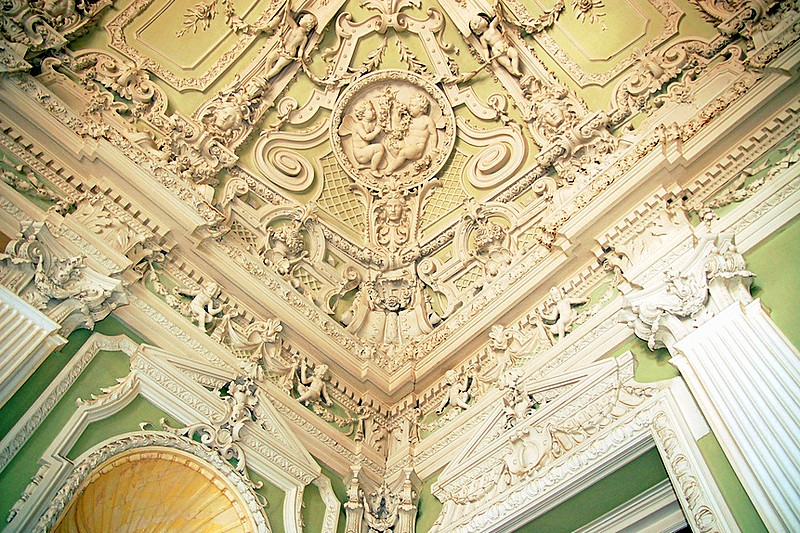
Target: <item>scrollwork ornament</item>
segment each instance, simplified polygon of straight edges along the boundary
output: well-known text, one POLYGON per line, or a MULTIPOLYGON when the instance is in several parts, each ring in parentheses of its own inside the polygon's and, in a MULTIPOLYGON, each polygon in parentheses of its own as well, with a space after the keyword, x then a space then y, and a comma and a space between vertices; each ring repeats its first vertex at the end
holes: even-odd
MULTIPOLYGON (((241 439, 240 433, 243 427, 255 419, 255 413, 254 408, 257 403, 255 383, 249 377, 240 376, 230 382, 228 386, 229 396, 225 397, 226 405, 226 412, 222 417, 212 420, 212 424, 202 423, 193 424, 182 428, 173 428, 166 423, 166 419, 161 418, 160 423, 164 431, 191 439, 199 438, 200 443, 219 454, 225 461, 236 461, 236 470, 253 488, 259 489, 263 486, 262 482, 255 483, 249 478, 244 450, 238 443, 241 439)), ((149 424, 140 424, 142 429, 149 424)))

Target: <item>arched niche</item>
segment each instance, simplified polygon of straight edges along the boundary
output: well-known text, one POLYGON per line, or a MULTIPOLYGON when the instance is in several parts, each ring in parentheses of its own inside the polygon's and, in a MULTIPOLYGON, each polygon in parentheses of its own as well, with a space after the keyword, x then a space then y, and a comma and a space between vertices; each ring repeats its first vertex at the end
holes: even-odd
POLYGON ((197 445, 185 440, 185 450, 173 447, 175 436, 158 443, 160 435, 151 435, 140 442, 144 445, 127 449, 118 454, 113 451, 128 447, 110 443, 91 454, 76 470, 59 492, 65 504, 51 532, 63 533, 94 531, 136 531, 141 533, 172 531, 236 532, 269 532, 270 528, 262 511, 258 496, 225 461, 209 461, 191 452, 197 445))

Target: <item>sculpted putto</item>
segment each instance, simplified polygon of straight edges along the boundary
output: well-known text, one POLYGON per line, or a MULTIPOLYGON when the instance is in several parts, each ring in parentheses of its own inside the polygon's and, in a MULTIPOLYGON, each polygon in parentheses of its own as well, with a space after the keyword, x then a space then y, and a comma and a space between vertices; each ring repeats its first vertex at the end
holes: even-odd
POLYGON ((426 78, 413 72, 393 69, 382 69, 361 77, 344 88, 333 110, 330 134, 334 155, 345 171, 357 182, 373 190, 384 188, 390 180, 403 189, 418 184, 435 175, 446 163, 454 147, 456 126, 454 113, 451 104, 442 90, 426 78))
POLYGON ((474 16, 470 22, 470 28, 479 41, 483 58, 488 62, 495 60, 515 77, 522 77, 522 72, 520 69, 520 62, 517 50, 513 48, 504 34, 497 17, 489 18, 486 14, 481 13, 474 16))
POLYGON ((465 375, 461 380, 453 369, 451 369, 446 372, 445 379, 448 386, 446 394, 435 413, 442 413, 448 404, 459 409, 468 409, 469 391, 470 384, 469 377, 465 375))
POLYGON ((302 60, 309 35, 317 25, 317 19, 312 13, 303 13, 297 21, 284 13, 285 17, 277 18, 275 22, 282 22, 284 33, 281 38, 280 45, 271 51, 265 61, 266 72, 263 77, 268 80, 274 77, 285 67, 295 61, 302 60))
POLYGON ((381 125, 376 122, 377 117, 373 103, 369 101, 362 101, 357 104, 353 113, 356 121, 353 128, 352 145, 353 154, 356 160, 360 164, 360 168, 368 168, 375 177, 380 177, 379 166, 383 162, 386 150, 380 142, 373 142, 382 131, 381 125))
POLYGON ((201 330, 207 331, 207 327, 223 309, 221 303, 218 307, 214 305, 214 299, 220 294, 220 286, 215 282, 212 281, 197 290, 181 289, 175 288, 176 293, 193 297, 188 308, 190 314, 201 330))
POLYGON ((437 132, 436 125, 429 115, 429 102, 427 97, 422 94, 413 95, 407 105, 407 113, 410 118, 405 136, 400 143, 390 144, 389 149, 394 155, 394 159, 387 169, 386 174, 392 174, 410 161, 418 161, 424 156, 428 147, 437 145, 437 132))
POLYGON ((315 367, 311 376, 308 375, 308 367, 307 362, 303 360, 300 370, 300 383, 298 383, 297 388, 299 394, 298 401, 305 403, 309 402, 313 404, 321 402, 328 406, 332 403, 327 394, 325 380, 328 370, 328 366, 324 364, 320 364, 315 367))
POLYGON ((571 306, 586 304, 589 300, 585 298, 570 298, 563 295, 560 289, 556 287, 551 287, 550 294, 555 307, 550 312, 541 316, 545 321, 554 321, 555 323, 550 326, 551 332, 559 337, 559 341, 563 339, 567 331, 569 331, 577 316, 571 306))

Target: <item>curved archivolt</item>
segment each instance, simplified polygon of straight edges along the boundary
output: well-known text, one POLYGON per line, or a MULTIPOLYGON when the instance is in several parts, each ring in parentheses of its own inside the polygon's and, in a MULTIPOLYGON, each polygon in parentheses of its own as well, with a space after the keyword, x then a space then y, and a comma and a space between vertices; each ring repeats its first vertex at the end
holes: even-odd
POLYGON ((86 478, 52 531, 60 533, 94 531, 136 532, 141 533, 172 531, 235 532, 251 532, 257 530, 244 502, 228 480, 220 475, 209 465, 193 456, 167 448, 150 448, 134 450, 115 456, 98 467, 86 478))

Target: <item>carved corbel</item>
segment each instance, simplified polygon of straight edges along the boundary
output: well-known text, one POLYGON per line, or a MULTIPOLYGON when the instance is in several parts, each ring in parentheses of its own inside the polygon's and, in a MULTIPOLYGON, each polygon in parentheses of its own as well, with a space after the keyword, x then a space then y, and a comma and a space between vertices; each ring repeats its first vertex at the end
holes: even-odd
POLYGON ((0 283, 11 290, 61 325, 61 334, 65 336, 79 327, 92 329, 96 321, 103 319, 115 309, 128 303, 122 281, 105 275, 86 264, 84 257, 72 255, 57 242, 55 237, 44 223, 28 222, 23 225, 21 233, 7 245, 5 253, 0 254, 0 283))
POLYGON ((749 288, 754 274, 746 269, 744 258, 737 250, 732 233, 703 236, 696 246, 693 255, 679 268, 673 268, 666 272, 662 278, 649 287, 630 293, 626 298, 620 318, 634 329, 636 335, 647 342, 650 349, 671 348, 675 343, 734 302, 745 304, 752 302, 749 288))
POLYGON ((373 533, 414 533, 420 482, 413 468, 403 468, 401 476, 394 489, 385 481, 373 490, 369 490, 362 479, 360 466, 351 466, 351 476, 347 488, 348 501, 344 504, 347 520, 345 533, 362 533, 365 526, 373 533))

